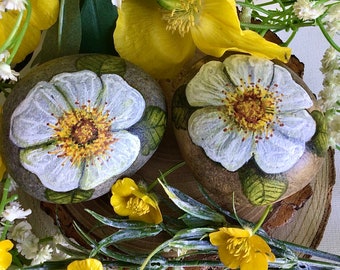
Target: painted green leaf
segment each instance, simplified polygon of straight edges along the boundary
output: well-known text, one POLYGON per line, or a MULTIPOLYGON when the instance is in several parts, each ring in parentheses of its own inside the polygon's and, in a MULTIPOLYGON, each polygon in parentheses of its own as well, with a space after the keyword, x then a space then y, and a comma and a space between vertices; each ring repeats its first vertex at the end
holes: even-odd
POLYGON ((328 149, 329 145, 329 136, 327 122, 323 113, 319 111, 315 110, 311 112, 311 114, 316 123, 316 130, 315 134, 312 138, 310 143, 308 143, 308 146, 319 156, 324 156, 326 153, 328 149))
POLYGON ((125 61, 121 58, 115 56, 105 55, 86 55, 79 58, 76 63, 76 68, 79 70, 90 70, 94 72, 99 75, 104 74, 117 74, 121 76, 125 74, 126 69, 126 65, 125 61))
POLYGON ((65 1, 64 7, 64 12, 60 15, 58 20, 51 28, 47 30, 41 50, 37 56, 34 60, 32 65, 39 64, 46 62, 49 60, 68 55, 77 54, 79 53, 81 41, 81 21, 79 5, 79 0, 73 1, 65 1))
POLYGON ((266 174, 261 171, 254 166, 247 164, 238 171, 243 190, 243 192, 248 199, 251 204, 256 205, 267 205, 272 203, 278 200, 286 191, 288 186, 288 182, 284 174, 266 174))
POLYGON ((154 106, 147 107, 144 115, 140 122, 139 122, 129 130, 133 133, 138 134, 139 138, 141 141, 141 153, 144 155, 149 155, 151 151, 155 150, 157 148, 161 141, 165 131, 167 119, 165 111, 158 107, 154 106))
POLYGON ((113 36, 113 32, 115 28, 118 15, 116 7, 108 0, 84 0, 81 9, 81 20, 82 30, 81 32, 82 36, 80 50, 81 53, 94 53, 111 54, 118 55, 114 49, 113 36))
POLYGON ((46 189, 45 194, 46 199, 51 202, 59 204, 64 204, 77 203, 88 200, 92 197, 94 190, 95 189, 88 190, 84 190, 76 189, 66 192, 58 192, 48 189, 46 189))
POLYGON ((172 104, 172 120, 174 124, 177 129, 182 129, 186 130, 187 128, 188 121, 190 117, 190 116, 195 110, 195 108, 191 107, 188 102, 186 97, 185 92, 186 85, 184 85, 179 88, 176 91, 173 97, 172 104))

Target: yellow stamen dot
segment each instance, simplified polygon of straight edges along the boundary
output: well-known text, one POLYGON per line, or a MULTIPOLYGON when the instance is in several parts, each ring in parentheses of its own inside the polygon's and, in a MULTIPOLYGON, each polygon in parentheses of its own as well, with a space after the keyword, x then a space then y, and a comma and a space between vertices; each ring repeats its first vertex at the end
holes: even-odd
POLYGON ((141 199, 137 197, 130 197, 127 203, 126 207, 132 211, 135 215, 141 216, 146 214, 150 212, 150 206, 141 199))
POLYGON ((190 28, 194 26, 198 17, 201 7, 201 0, 179 0, 178 7, 170 11, 165 11, 163 18, 167 23, 166 29, 173 32, 178 31, 181 36, 183 36, 190 31, 190 28))
POLYGON ((258 134, 265 133, 267 138, 271 137, 273 132, 272 128, 274 121, 280 121, 276 119, 277 109, 277 104, 281 101, 275 96, 275 92, 271 92, 266 88, 259 84, 251 83, 246 85, 242 80, 241 83, 237 88, 235 93, 225 93, 226 97, 223 102, 227 109, 228 116, 234 119, 237 127, 245 133, 249 132, 258 134))
POLYGON ((48 123, 48 126, 54 130, 53 138, 56 140, 57 148, 52 154, 56 154, 59 158, 69 158, 74 165, 78 165, 83 161, 87 160, 91 161, 95 158, 107 158, 106 152, 110 149, 110 145, 116 141, 111 131, 112 119, 109 118, 109 114, 95 108, 84 105, 81 107, 65 113, 60 117, 55 125, 48 123))

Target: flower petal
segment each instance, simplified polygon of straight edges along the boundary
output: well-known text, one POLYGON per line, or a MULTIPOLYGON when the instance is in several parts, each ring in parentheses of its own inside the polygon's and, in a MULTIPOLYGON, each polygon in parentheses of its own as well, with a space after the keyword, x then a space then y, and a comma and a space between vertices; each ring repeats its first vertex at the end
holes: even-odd
POLYGON ((312 116, 305 110, 301 110, 293 113, 280 114, 280 120, 283 125, 277 125, 273 128, 279 132, 290 138, 292 138, 306 142, 310 140, 315 133, 316 129, 316 124, 312 116))
POLYGON ((245 270, 254 270, 252 269, 261 270, 267 270, 268 268, 268 259, 266 255, 262 253, 251 251, 248 260, 244 259, 244 261, 243 259, 240 265, 240 269, 245 270))
POLYGON ((310 108, 313 104, 313 102, 310 97, 304 89, 292 79, 290 72, 281 66, 275 65, 274 68, 274 75, 272 85, 277 84, 279 88, 274 91, 278 91, 283 94, 282 102, 279 104, 281 112, 292 111, 296 111, 302 109, 306 109, 310 108))
POLYGON ((137 90, 133 88, 121 77, 117 75, 113 74, 108 74, 101 77, 104 85, 104 89, 101 103, 104 104, 105 102, 105 109, 109 112, 111 120, 113 118, 112 126, 112 130, 127 129, 138 121, 142 116, 144 112, 145 108, 145 101, 142 95, 137 90))
POLYGON ((165 29, 167 24, 162 18, 163 14, 157 2, 152 0, 130 0, 128 1, 123 1, 121 7, 118 11, 119 14, 114 33, 114 43, 117 51, 121 57, 135 64, 143 69, 151 75, 157 78, 170 78, 175 76, 186 62, 193 57, 195 50, 195 46, 189 33, 185 37, 181 37, 177 32, 173 33, 165 29))
POLYGON ((88 161, 84 169, 84 171, 80 181, 80 188, 86 190, 94 188, 99 185, 103 183, 112 177, 120 174, 127 170, 133 163, 136 159, 139 153, 140 149, 140 141, 138 137, 126 131, 120 131, 112 134, 116 140, 116 141, 110 145, 110 149, 106 156, 102 156, 88 161))
POLYGON ((68 158, 60 157, 54 153, 59 150, 52 144, 47 146, 39 148, 30 148, 24 149, 20 151, 20 159, 23 167, 35 174, 36 174, 39 179, 45 187, 58 192, 64 192, 72 190, 78 187, 79 180, 82 174, 81 166, 77 166, 72 164, 68 158))
POLYGON ((56 21, 58 17, 59 11, 59 1, 57 0, 31 0, 32 8, 32 14, 31 18, 30 23, 34 26, 39 30, 44 30, 52 26, 56 21))
POLYGON ((223 104, 223 98, 225 98, 224 92, 227 86, 230 82, 224 72, 224 66, 222 62, 216 61, 210 61, 202 66, 199 71, 195 76, 188 84, 186 88, 186 96, 188 101, 191 106, 208 106, 210 105, 219 106, 223 104))
POLYGON ((53 129, 47 125, 48 123, 53 125, 57 123, 57 118, 61 116, 65 110, 66 111, 70 110, 70 108, 63 96, 52 84, 45 82, 39 82, 29 93, 27 96, 14 111, 11 118, 10 138, 18 147, 27 147, 48 142, 54 133, 53 129))
POLYGON ((86 70, 70 73, 62 73, 57 75, 52 78, 50 82, 58 88, 65 96, 70 105, 76 108, 86 105, 86 106, 95 104, 96 100, 103 88, 102 84, 98 76, 94 72, 86 70))
POLYGON ((288 170, 297 162, 304 152, 305 148, 305 142, 286 137, 279 132, 274 132, 274 136, 269 139, 265 139, 259 140, 256 146, 256 150, 254 155, 257 163, 262 170, 267 173, 279 173, 284 172, 288 170))
POLYGON ((131 178, 126 177, 124 178, 119 180, 115 182, 112 186, 111 191, 114 197, 125 197, 131 195, 133 190, 138 190, 138 186, 136 184, 131 178))
POLYGON ((225 59, 223 63, 229 76, 231 81, 237 86, 245 83, 249 85, 251 83, 258 83, 265 87, 269 87, 273 77, 274 69, 274 63, 268 60, 261 58, 246 55, 236 54, 230 56, 225 59))
POLYGON ((215 0, 213 1, 205 1, 202 5, 200 12, 199 19, 196 20, 196 25, 191 28, 192 37, 197 47, 206 54, 218 57, 221 57, 225 51, 229 50, 233 51, 244 52, 264 58, 271 59, 275 58, 284 62, 288 62, 291 52, 289 48, 282 47, 266 40, 261 36, 255 32, 249 30, 241 31, 240 24, 238 18, 235 0, 215 0))
POLYGON ((231 124, 227 122, 227 120, 223 118, 224 114, 216 108, 210 107, 205 107, 194 112, 189 119, 188 126, 189 134, 194 144, 202 147, 208 157, 214 161, 221 163, 223 167, 230 171, 235 171, 251 158, 252 138, 251 136, 245 138, 235 130, 228 130, 231 124))

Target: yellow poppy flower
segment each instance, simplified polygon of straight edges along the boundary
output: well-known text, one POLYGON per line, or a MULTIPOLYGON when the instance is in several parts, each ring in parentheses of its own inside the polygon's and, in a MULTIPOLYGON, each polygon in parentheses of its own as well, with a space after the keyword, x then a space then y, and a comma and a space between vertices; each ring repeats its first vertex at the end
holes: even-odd
POLYGON ((261 270, 268 270, 268 261, 275 261, 275 256, 268 245, 260 236, 253 234, 252 230, 248 229, 234 228, 228 228, 224 227, 219 229, 220 230, 209 234, 210 242, 214 245, 218 247, 218 252, 221 262, 229 268, 234 269, 240 268, 242 270, 250 270, 254 269, 261 270))
POLYGON ((110 202, 114 209, 117 214, 121 216, 128 216, 130 220, 142 221, 148 223, 154 224, 158 224, 162 222, 162 217, 157 201, 149 194, 144 191, 141 187, 137 186, 135 182, 130 178, 124 178, 117 181, 112 187, 112 196, 110 202))
POLYGON ((118 11, 119 15, 114 33, 114 42, 116 49, 120 56, 139 66, 156 78, 170 78, 176 75, 185 63, 194 55, 196 47, 204 53, 216 57, 220 57, 229 50, 248 53, 270 59, 275 58, 287 63, 292 50, 267 41, 257 33, 249 30, 242 31, 237 13, 235 0, 212 0, 208 1, 198 0, 175 0, 171 1, 159 0, 167 9, 159 7, 156 0, 130 0, 123 2, 118 11))
POLYGON ((14 245, 13 244, 10 240, 3 240, 1 241, 0 242, 0 269, 3 270, 7 269, 11 264, 12 260, 12 256, 8 251, 12 249, 14 245))
POLYGON ((87 258, 89 259, 80 260, 76 260, 71 263, 67 266, 67 270, 103 270, 103 266, 102 264, 99 260, 92 258, 87 258))
MULTIPOLYGON (((40 41, 41 31, 47 29, 53 25, 56 21, 58 16, 59 10, 59 0, 31 0, 32 12, 28 28, 26 33, 23 39, 18 51, 15 56, 12 63, 18 63, 24 60, 25 57, 36 49, 40 41)), ((3 18, 0 21, 0 47, 6 41, 10 34, 17 20, 18 15, 18 11, 8 11, 2 13, 3 18)))

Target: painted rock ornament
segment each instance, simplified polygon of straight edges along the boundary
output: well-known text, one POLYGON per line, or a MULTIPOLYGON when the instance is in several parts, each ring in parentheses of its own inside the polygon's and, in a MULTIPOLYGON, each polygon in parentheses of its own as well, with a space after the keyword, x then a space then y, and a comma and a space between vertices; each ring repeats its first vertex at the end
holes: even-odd
POLYGON ((317 135, 317 124, 310 112, 315 110, 313 97, 303 81, 281 64, 264 59, 241 54, 234 54, 221 61, 206 61, 176 92, 173 99, 172 115, 175 127, 175 132, 182 154, 198 180, 210 193, 222 195, 217 199, 223 204, 227 201, 231 202, 234 193, 236 205, 265 205, 284 198, 300 190, 312 180, 322 164, 323 157, 318 154, 318 145, 312 141, 317 135))
POLYGON ((17 83, 4 106, 4 156, 10 174, 23 189, 40 200, 58 203, 74 203, 95 198, 108 192, 115 181, 120 177, 132 174, 145 164, 155 151, 162 138, 166 123, 165 103, 160 87, 151 77, 133 65, 120 58, 112 56, 91 54, 69 56, 53 60, 34 69, 17 83))

